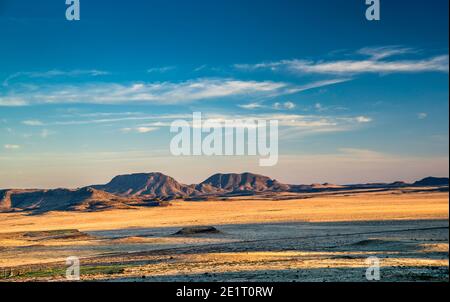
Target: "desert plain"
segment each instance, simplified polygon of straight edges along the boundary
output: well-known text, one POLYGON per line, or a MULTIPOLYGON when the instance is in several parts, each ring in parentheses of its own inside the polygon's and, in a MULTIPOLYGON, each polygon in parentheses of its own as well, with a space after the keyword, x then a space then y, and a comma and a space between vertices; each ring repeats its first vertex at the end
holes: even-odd
POLYGON ((201 201, 173 201, 168 207, 140 207, 88 212, 57 211, 37 215, 25 212, 0 213, 0 281, 66 281, 66 257, 77 256, 80 260, 82 281, 286 281, 290 282, 365 281, 369 257, 378 257, 380 266, 380 281, 449 281, 449 215, 449 191, 425 188, 393 188, 385 190, 366 189, 351 191, 308 193, 281 193, 201 201))

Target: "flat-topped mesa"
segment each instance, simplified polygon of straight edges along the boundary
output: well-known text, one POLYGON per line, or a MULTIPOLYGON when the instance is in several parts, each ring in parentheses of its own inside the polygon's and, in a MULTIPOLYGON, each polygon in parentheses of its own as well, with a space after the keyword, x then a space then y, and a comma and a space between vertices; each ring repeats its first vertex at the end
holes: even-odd
POLYGON ((136 173, 138 174, 120 175, 115 177, 108 183, 104 185, 95 185, 94 188, 118 195, 123 196, 137 196, 160 197, 165 197, 169 196, 176 197, 183 197, 192 194, 195 190, 190 186, 181 184, 171 177, 160 173, 136 173))
POLYGON ((237 192, 250 191, 254 192, 275 191, 287 191, 289 188, 289 186, 281 183, 266 176, 251 173, 247 173, 237 174, 238 173, 220 174, 220 173, 212 176, 207 179, 200 184, 195 188, 201 192, 204 188, 216 188, 218 192, 237 192))

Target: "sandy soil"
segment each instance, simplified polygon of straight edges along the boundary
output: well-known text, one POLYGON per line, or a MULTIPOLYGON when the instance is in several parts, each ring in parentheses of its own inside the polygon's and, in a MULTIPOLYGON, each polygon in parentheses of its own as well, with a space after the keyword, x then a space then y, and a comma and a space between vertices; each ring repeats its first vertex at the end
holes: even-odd
POLYGON ((327 222, 350 221, 404 219, 448 219, 448 193, 422 193, 400 194, 395 191, 390 192, 364 194, 328 196, 309 199, 297 199, 277 201, 269 200, 255 200, 241 199, 226 201, 188 202, 177 202, 170 208, 139 208, 128 210, 116 210, 104 212, 83 213, 69 212, 52 212, 44 215, 30 216, 18 213, 8 214, 1 214, 0 227, 0 233, 43 230, 76 229, 82 231, 111 230, 133 228, 223 224, 235 224, 302 221, 309 222, 327 222))
POLYGON ((172 281, 365 281, 366 257, 375 256, 381 259, 382 281, 418 281, 427 280, 448 281, 448 193, 427 192, 405 193, 394 191, 322 196, 277 201, 271 200, 241 199, 225 201, 191 202, 177 202, 169 208, 142 208, 89 213, 55 212, 34 216, 17 213, 0 214, 0 279, 11 281, 36 280, 64 280, 65 257, 78 256, 82 260, 82 280, 172 281), (190 236, 173 236, 181 227, 207 225, 216 227, 221 233, 190 236), (41 231, 69 229, 80 230, 71 232, 35 233, 41 231))

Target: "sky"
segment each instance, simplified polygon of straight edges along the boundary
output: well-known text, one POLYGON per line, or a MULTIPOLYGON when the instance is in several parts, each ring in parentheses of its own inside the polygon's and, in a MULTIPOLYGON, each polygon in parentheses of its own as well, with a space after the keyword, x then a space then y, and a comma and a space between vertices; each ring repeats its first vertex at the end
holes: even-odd
POLYGON ((75 187, 108 182, 114 175, 141 172, 163 172, 185 183, 197 183, 217 172, 253 172, 267 175, 285 183, 339 183, 385 182, 399 180, 412 181, 428 176, 448 176, 449 152, 449 98, 448 1, 381 1, 381 20, 368 22, 365 17, 366 4, 364 0, 316 1, 284 0, 197 0, 187 1, 163 0, 129 1, 81 0, 81 20, 70 22, 65 19, 66 4, 64 0, 28 1, 0 0, 0 188, 31 188, 75 187), (259 118, 279 120, 279 161, 275 167, 259 167, 257 158, 251 156, 211 157, 173 157, 168 149, 173 135, 169 130, 171 121, 179 118, 190 119, 193 112, 201 112, 205 118, 230 119, 259 118))

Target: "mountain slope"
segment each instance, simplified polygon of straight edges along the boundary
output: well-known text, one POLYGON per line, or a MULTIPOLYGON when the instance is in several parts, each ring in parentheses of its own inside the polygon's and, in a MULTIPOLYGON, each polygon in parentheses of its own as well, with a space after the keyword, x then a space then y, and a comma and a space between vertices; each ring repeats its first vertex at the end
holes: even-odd
POLYGON ((206 187, 210 191, 214 192, 214 188, 218 192, 237 192, 250 191, 254 192, 275 191, 286 191, 289 189, 289 185, 282 184, 277 181, 265 176, 251 173, 245 173, 239 174, 232 173, 228 174, 216 174, 210 177, 195 187, 199 191, 204 192, 206 187))
POLYGON ((118 195, 123 196, 135 196, 158 197, 165 197, 169 196, 178 197, 185 197, 195 192, 194 188, 179 183, 173 178, 161 173, 140 173, 138 174, 122 175, 114 177, 108 184, 92 186, 94 188, 118 195))

